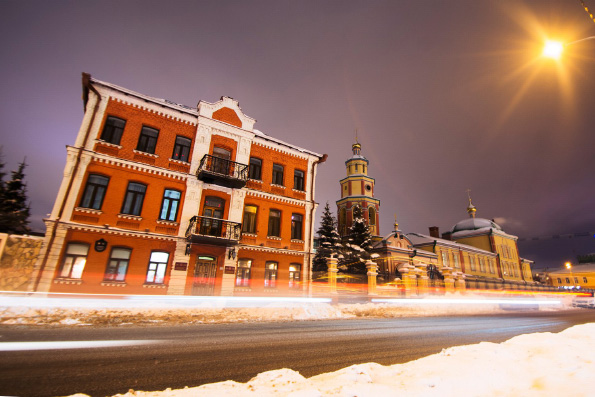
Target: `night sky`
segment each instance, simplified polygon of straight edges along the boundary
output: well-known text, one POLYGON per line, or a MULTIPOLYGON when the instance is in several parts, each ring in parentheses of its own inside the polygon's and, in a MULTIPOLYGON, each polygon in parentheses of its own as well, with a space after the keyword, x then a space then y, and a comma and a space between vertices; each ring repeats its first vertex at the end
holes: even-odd
MULTIPOLYGON (((508 232, 519 236, 521 256, 535 260, 537 267, 557 267, 581 254, 595 253, 595 39, 570 45, 559 62, 539 57, 546 36, 568 42, 595 35, 595 25, 578 1, 254 1, 5 1, 0 2, 1 83, 0 136, 7 171, 12 170, 26 156, 26 179, 32 210, 32 226, 43 232, 42 220, 51 210, 65 167, 65 146, 73 144, 83 116, 81 73, 154 97, 194 106, 201 100, 216 102, 223 94, 237 99, 246 114, 257 119, 256 128, 279 139, 330 156, 318 172, 316 198, 320 205, 317 220, 326 201, 336 213, 335 201, 340 197, 339 180, 346 175, 344 161, 350 156, 356 128, 364 156, 370 160, 369 174, 376 179, 376 197, 381 200, 381 235, 390 233, 395 213, 402 231, 428 234, 428 226, 439 226, 442 233, 466 216, 468 188, 479 217, 494 219, 508 232)), ((587 5, 595 10, 595 0, 586 0, 587 5)))

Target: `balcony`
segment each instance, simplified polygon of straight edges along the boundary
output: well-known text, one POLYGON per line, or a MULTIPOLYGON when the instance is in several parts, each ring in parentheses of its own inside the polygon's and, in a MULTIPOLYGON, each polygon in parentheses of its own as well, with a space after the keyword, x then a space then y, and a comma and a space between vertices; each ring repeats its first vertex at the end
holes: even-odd
POLYGON ((221 219, 201 216, 195 216, 190 219, 190 223, 187 230, 186 235, 187 240, 191 243, 200 244, 210 244, 222 246, 233 246, 238 244, 241 237, 241 224, 221 219))
POLYGON ((197 178, 207 183, 211 183, 231 188, 241 188, 245 186, 247 182, 249 166, 248 165, 235 162, 210 155, 205 155, 201 160, 197 173, 197 178))

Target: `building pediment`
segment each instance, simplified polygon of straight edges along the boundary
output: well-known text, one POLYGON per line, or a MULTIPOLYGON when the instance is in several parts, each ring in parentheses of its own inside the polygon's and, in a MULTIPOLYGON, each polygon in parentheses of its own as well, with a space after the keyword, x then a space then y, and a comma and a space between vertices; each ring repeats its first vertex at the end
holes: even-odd
POLYGON ((210 103, 202 100, 197 105, 199 116, 202 116, 213 119, 218 120, 245 130, 252 131, 256 120, 244 114, 237 101, 231 97, 223 96, 220 100, 214 103, 210 103))

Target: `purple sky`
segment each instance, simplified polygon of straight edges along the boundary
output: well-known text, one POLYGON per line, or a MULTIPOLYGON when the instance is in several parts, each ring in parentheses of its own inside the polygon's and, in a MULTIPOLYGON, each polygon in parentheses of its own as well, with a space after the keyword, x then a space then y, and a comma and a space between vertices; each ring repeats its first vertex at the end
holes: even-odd
MULTIPOLYGON (((544 237, 540 240, 518 243, 522 256, 535 260, 538 266, 558 266, 565 260, 595 251, 595 236, 554 239, 550 236, 595 232, 595 40, 572 44, 560 64, 538 58, 545 35, 569 41, 595 35, 595 26, 578 1, 224 1, 15 1, 0 1, 1 84, 0 139, 8 171, 27 156, 27 179, 34 227, 43 231, 42 218, 50 211, 62 176, 66 144, 73 144, 82 119, 81 72, 144 94, 192 106, 202 99, 213 103, 225 94, 238 100, 246 114, 257 119, 256 128, 280 139, 330 156, 318 171, 317 202, 333 204, 340 197, 339 180, 345 176, 344 162, 350 155, 356 127, 376 185, 376 195, 381 201, 381 235, 391 231, 395 212, 402 231, 427 233, 428 226, 439 226, 442 233, 467 216, 466 188, 470 188, 477 216, 497 220, 506 231, 524 238, 544 237)), ((586 1, 595 10, 595 0, 586 1)))

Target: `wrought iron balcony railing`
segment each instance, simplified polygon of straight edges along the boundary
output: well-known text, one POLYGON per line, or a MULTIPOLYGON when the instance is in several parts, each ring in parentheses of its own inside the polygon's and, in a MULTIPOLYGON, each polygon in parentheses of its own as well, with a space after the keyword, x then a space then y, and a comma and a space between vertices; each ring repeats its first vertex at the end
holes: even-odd
POLYGON ((207 154, 201 160, 197 173, 197 178, 204 181, 204 182, 217 184, 228 187, 237 188, 241 188, 245 186, 248 178, 249 165, 239 163, 207 154))
POLYGON ((195 216, 190 219, 190 223, 187 230, 186 235, 187 239, 193 243, 205 243, 230 246, 231 245, 237 245, 241 237, 241 224, 217 218, 199 216, 195 216))

